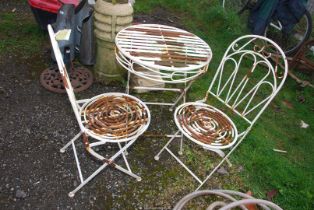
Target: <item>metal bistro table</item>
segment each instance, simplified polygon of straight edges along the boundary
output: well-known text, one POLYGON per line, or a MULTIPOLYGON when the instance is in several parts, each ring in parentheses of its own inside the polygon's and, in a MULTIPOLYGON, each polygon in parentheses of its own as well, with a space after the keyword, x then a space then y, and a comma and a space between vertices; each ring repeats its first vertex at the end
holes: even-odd
POLYGON ((130 26, 125 28, 118 33, 115 40, 116 44, 116 56, 117 60, 128 72, 126 92, 129 93, 130 89, 139 90, 170 91, 176 92, 180 94, 173 103, 155 102, 145 102, 146 104, 157 105, 166 105, 171 106, 171 111, 182 98, 184 103, 186 100, 186 92, 191 86, 194 80, 207 71, 209 63, 212 57, 212 52, 207 43, 192 33, 174 27, 156 24, 140 24, 130 26), (130 87, 130 80, 131 74, 151 81, 168 84, 183 84, 181 88, 136 86, 130 87))

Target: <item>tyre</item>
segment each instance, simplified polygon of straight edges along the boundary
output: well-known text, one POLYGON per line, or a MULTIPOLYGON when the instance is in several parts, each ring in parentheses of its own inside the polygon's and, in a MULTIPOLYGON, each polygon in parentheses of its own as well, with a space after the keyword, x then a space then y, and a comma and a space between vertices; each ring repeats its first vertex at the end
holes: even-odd
POLYGON ((298 51, 298 50, 305 41, 308 40, 311 34, 312 30, 312 19, 310 14, 307 10, 305 13, 298 23, 294 26, 293 30, 289 34, 283 33, 282 32, 282 26, 279 20, 271 22, 269 26, 267 27, 265 31, 265 35, 266 37, 271 39, 274 41, 282 48, 286 55, 292 55, 298 51))

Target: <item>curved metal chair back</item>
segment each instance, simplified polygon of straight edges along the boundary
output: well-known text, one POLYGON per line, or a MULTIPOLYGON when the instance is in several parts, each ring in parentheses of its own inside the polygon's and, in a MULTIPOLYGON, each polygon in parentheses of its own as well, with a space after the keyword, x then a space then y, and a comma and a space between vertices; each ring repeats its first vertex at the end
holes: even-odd
POLYGON ((213 79, 208 90, 205 100, 207 100, 208 94, 212 95, 231 109, 247 122, 252 126, 281 88, 286 78, 288 71, 288 64, 285 54, 277 44, 271 40, 267 38, 255 35, 246 35, 237 39, 228 47, 213 79), (280 70, 280 66, 285 67, 280 70))

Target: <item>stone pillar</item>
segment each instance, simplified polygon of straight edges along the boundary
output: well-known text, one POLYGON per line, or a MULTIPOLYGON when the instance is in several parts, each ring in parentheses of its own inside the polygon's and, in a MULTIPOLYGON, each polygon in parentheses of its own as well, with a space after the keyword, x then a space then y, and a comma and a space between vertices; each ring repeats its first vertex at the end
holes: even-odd
POLYGON ((126 72, 117 62, 115 58, 115 45, 114 41, 117 33, 122 29, 128 26, 132 23, 133 19, 133 9, 131 5, 127 3, 127 0, 119 0, 107 2, 104 0, 98 0, 93 8, 95 9, 94 18, 95 18, 94 25, 95 30, 94 31, 96 37, 97 51, 95 69, 95 74, 96 80, 103 82, 106 84, 110 83, 114 81, 123 81, 125 76, 126 72))

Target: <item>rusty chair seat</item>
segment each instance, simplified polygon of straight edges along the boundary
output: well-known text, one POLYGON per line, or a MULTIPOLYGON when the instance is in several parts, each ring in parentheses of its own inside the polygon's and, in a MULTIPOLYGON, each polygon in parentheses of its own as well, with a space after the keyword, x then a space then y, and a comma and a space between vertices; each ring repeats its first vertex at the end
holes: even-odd
POLYGON ((109 142, 126 142, 143 133, 147 129, 149 122, 149 111, 146 105, 141 101, 133 96, 121 93, 104 93, 93 98, 83 105, 80 112, 82 117, 82 122, 85 129, 85 133, 99 140, 109 142))
POLYGON ((224 113, 218 109, 210 105, 204 103, 198 102, 191 102, 180 105, 175 111, 174 116, 175 122, 180 131, 189 139, 194 142, 206 148, 215 149, 222 149, 231 147, 236 142, 238 134, 237 128, 229 117, 224 113))

